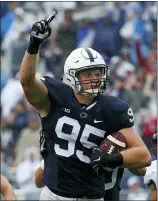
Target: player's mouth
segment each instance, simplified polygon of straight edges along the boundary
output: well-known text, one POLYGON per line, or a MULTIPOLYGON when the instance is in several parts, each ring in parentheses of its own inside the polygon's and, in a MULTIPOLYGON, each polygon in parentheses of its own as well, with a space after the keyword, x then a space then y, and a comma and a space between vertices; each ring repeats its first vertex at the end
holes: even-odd
POLYGON ((99 87, 101 83, 99 80, 96 80, 92 81, 83 81, 82 83, 82 87, 84 90, 95 89, 99 88, 99 87))
POLYGON ((84 86, 85 91, 86 90, 91 89, 97 89, 99 86, 99 84, 96 83, 96 84, 91 85, 93 84, 88 84, 84 86))

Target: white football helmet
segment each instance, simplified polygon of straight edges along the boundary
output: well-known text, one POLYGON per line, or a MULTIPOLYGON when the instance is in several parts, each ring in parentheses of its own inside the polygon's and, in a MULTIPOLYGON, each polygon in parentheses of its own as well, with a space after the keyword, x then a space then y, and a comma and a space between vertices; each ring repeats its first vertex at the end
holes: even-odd
MULTIPOLYGON (((96 51, 91 48, 79 48, 72 51, 72 52, 68 57, 66 60, 64 67, 64 69, 63 82, 71 87, 72 89, 78 93, 86 95, 94 95, 96 96, 103 93, 107 86, 108 80, 108 67, 105 62, 101 55, 96 51), (82 83, 78 78, 77 73, 87 69, 95 69, 97 68, 101 68, 102 70, 102 75, 100 79, 99 78, 100 84, 98 87, 98 88, 93 89, 93 87, 90 89, 84 90, 82 87, 82 83)), ((91 83, 95 81, 93 80, 91 80, 91 83)))

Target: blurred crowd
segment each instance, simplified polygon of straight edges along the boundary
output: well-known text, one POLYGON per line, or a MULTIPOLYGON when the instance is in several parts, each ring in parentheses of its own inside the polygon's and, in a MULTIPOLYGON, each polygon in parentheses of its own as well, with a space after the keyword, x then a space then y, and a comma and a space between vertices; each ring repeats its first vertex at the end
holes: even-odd
MULTIPOLYGON (((51 37, 41 46, 40 57, 37 76, 41 77, 45 75, 52 76, 59 80, 62 76, 64 63, 66 58, 73 49, 80 47, 91 47, 101 53, 109 67, 109 83, 108 90, 104 93, 110 95, 117 96, 127 101, 131 106, 133 110, 135 118, 135 128, 150 150, 150 139, 156 129, 157 123, 157 54, 157 7, 156 2, 58 2, 0 2, 1 6, 1 12, 0 16, 1 24, 1 35, 0 39, 1 45, 1 114, 1 162, 2 174, 7 177, 16 189, 23 189, 29 199, 33 192, 39 193, 33 182, 33 176, 35 169, 40 165, 39 142, 39 133, 41 128, 39 115, 35 110, 25 99, 19 80, 19 71, 21 62, 27 48, 32 24, 50 16, 54 8, 58 11, 58 15, 51 24, 52 32, 51 37)), ((139 183, 141 188, 141 179, 134 178, 126 182, 124 189, 130 189, 130 184, 139 183)), ((139 199, 144 201, 148 196, 139 199)), ((131 195, 132 200, 137 199, 131 195)), ((125 172, 125 175, 132 176, 125 172)))

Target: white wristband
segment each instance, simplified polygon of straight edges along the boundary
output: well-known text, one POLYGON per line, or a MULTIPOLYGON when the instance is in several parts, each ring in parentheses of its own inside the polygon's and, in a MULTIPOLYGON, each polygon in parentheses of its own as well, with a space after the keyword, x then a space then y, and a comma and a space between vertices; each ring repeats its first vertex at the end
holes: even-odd
POLYGON ((44 169, 44 160, 42 160, 40 164, 41 169, 45 170, 44 169))

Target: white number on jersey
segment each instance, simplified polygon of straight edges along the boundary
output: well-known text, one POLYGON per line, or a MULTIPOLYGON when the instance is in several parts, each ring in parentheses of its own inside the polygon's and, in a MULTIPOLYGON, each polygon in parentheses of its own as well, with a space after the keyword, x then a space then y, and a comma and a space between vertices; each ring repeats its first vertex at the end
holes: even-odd
POLYGON ((129 108, 127 112, 127 113, 131 118, 128 120, 132 123, 134 120, 134 116, 133 112, 131 108, 129 108))
MULTIPOLYGON (((82 150, 75 150, 75 146, 81 127, 78 121, 69 117, 65 116, 64 116, 60 118, 59 117, 55 130, 58 137, 58 138, 66 140, 68 144, 68 146, 67 150, 64 149, 60 147, 60 144, 55 144, 54 148, 57 155, 68 157, 72 156, 74 153, 82 162, 89 163, 90 163, 90 159, 88 156, 84 155, 82 150), (71 134, 68 134, 62 131, 63 125, 66 124, 72 126, 72 129, 71 134)), ((83 147, 90 149, 93 147, 97 147, 98 145, 94 143, 89 141, 89 140, 90 135, 95 135, 104 139, 105 131, 86 124, 82 132, 80 139, 79 139, 83 147)))
MULTIPOLYGON (((105 188, 105 190, 108 190, 114 187, 115 184, 117 179, 117 175, 118 173, 119 167, 116 168, 111 171, 112 176, 111 177, 111 182, 107 183, 104 184, 105 188)), ((110 175, 110 172, 109 173, 110 175)))

